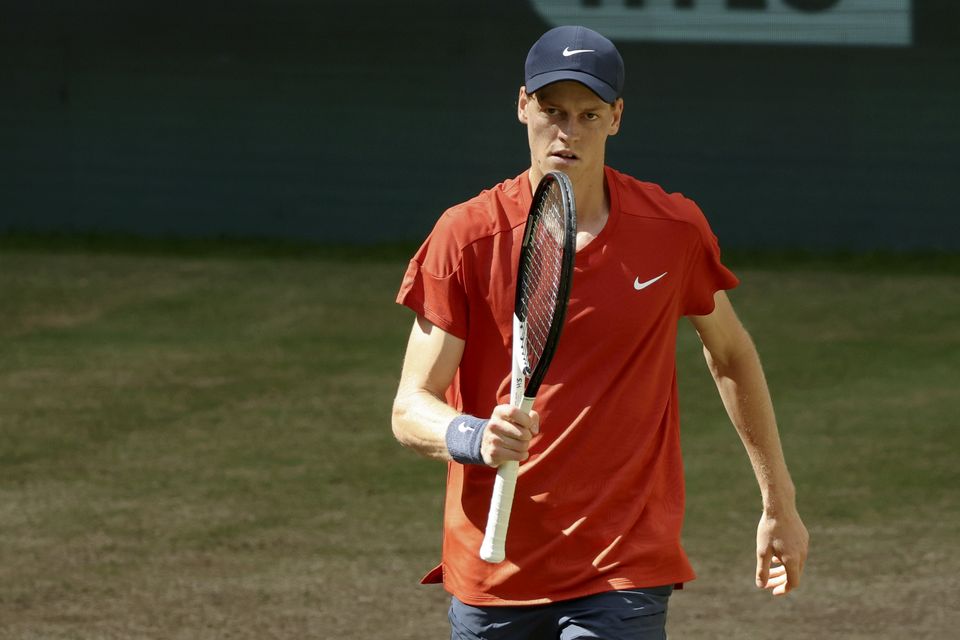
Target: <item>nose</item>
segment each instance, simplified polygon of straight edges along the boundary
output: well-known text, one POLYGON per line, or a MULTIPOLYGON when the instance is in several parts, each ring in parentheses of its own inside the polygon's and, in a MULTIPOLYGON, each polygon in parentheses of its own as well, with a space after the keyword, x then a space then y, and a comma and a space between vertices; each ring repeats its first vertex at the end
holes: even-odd
POLYGON ((567 118, 558 125, 559 138, 564 141, 573 140, 578 140, 580 133, 580 128, 575 118, 567 118))

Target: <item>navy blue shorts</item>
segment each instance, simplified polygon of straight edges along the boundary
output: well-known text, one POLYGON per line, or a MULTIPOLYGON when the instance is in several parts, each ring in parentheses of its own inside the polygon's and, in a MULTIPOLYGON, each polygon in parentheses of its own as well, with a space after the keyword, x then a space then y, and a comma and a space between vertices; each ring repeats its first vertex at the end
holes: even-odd
POLYGON ((673 590, 673 585, 646 589, 613 591, 544 605, 474 607, 453 598, 449 613, 452 640, 566 640, 585 639, 616 640, 666 640, 665 626, 668 600, 673 590))

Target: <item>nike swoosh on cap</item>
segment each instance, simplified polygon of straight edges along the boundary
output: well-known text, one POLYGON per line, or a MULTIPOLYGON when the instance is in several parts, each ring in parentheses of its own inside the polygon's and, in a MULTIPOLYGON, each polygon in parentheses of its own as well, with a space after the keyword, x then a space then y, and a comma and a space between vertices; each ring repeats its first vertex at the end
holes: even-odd
POLYGON ((576 50, 570 50, 568 46, 563 50, 562 54, 565 58, 577 54, 591 52, 595 52, 595 50, 580 49, 576 50))

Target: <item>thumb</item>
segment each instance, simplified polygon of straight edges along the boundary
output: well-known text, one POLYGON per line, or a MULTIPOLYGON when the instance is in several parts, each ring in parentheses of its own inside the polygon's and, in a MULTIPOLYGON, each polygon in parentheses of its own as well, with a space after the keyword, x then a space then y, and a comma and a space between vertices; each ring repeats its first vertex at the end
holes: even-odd
POLYGON ((533 435, 537 435, 539 433, 540 421, 540 417, 539 413, 532 409, 529 414, 531 419, 531 423, 530 430, 533 435))
POLYGON ((757 587, 762 588, 766 585, 768 581, 772 557, 772 551, 769 547, 764 550, 758 550, 757 557, 757 564, 756 581, 757 587))

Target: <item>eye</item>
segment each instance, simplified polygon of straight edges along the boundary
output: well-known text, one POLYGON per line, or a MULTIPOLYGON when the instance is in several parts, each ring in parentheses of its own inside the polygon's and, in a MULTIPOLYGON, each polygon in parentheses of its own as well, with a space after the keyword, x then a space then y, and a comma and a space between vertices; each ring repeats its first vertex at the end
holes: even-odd
POLYGON ((558 108, 552 107, 546 107, 544 110, 545 113, 550 116, 555 116, 560 114, 560 110, 558 108))
POLYGON ((589 121, 594 121, 598 119, 600 117, 598 113, 589 112, 585 114, 584 115, 585 119, 589 121))

